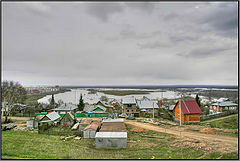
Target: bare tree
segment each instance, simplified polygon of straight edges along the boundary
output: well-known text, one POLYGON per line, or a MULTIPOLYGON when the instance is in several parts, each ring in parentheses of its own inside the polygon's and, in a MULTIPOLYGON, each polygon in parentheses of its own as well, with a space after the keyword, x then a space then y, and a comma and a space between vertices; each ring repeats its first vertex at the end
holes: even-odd
POLYGON ((24 103, 26 99, 26 91, 22 86, 22 85, 17 82, 9 81, 6 80, 2 82, 1 91, 2 106, 2 112, 4 109, 5 118, 5 122, 9 121, 8 120, 7 117, 11 111, 15 103, 24 103), (7 104, 6 104, 2 102, 7 102, 7 104))

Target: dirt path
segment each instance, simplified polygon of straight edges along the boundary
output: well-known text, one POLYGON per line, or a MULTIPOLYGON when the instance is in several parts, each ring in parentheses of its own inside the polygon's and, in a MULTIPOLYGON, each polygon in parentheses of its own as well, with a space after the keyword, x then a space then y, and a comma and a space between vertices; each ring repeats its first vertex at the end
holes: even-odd
POLYGON ((178 130, 168 129, 162 127, 156 126, 150 124, 138 122, 130 120, 126 120, 125 123, 130 125, 133 126, 139 127, 150 130, 158 132, 166 133, 170 134, 175 135, 179 138, 188 138, 200 141, 201 142, 203 142, 208 145, 212 147, 214 147, 215 150, 221 152, 226 153, 226 151, 230 152, 234 152, 238 151, 238 138, 231 137, 227 136, 223 136, 208 134, 204 134, 197 132, 182 131, 184 130, 180 128, 178 130))

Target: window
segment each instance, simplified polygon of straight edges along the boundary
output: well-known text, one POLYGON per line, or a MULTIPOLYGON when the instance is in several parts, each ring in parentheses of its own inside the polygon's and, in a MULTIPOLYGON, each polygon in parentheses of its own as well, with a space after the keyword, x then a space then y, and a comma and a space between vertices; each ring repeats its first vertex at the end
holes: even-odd
POLYGON ((126 111, 129 112, 129 110, 126 111))
POLYGON ((134 112, 134 110, 131 111, 134 112))

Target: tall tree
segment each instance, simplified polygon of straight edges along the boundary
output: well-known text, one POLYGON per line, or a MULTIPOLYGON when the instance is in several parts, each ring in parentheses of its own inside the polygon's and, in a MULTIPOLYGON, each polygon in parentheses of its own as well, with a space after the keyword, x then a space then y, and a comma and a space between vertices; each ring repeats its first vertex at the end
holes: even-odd
POLYGON ((80 96, 78 107, 79 111, 83 111, 85 105, 83 101, 82 94, 80 96))
POLYGON ((9 121, 8 120, 8 118, 7 118, 14 106, 13 105, 17 103, 25 103, 26 97, 27 92, 26 91, 22 86, 22 85, 17 82, 12 81, 8 81, 6 80, 2 82, 1 91, 2 106, 2 114, 4 110, 5 116, 5 122, 9 121))
POLYGON ((52 97, 50 101, 50 107, 55 108, 55 103, 56 105, 54 98, 54 94, 52 94, 52 97))
POLYGON ((200 99, 198 95, 199 94, 197 94, 195 99, 197 103, 199 106, 200 108, 201 106, 200 99))

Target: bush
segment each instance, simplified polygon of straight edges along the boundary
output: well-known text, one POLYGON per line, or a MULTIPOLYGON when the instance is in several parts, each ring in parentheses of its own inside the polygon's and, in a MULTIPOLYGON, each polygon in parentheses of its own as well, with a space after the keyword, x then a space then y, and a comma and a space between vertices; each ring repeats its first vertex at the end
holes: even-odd
POLYGON ((14 122, 10 119, 8 119, 3 122, 5 123, 12 123, 14 122))

